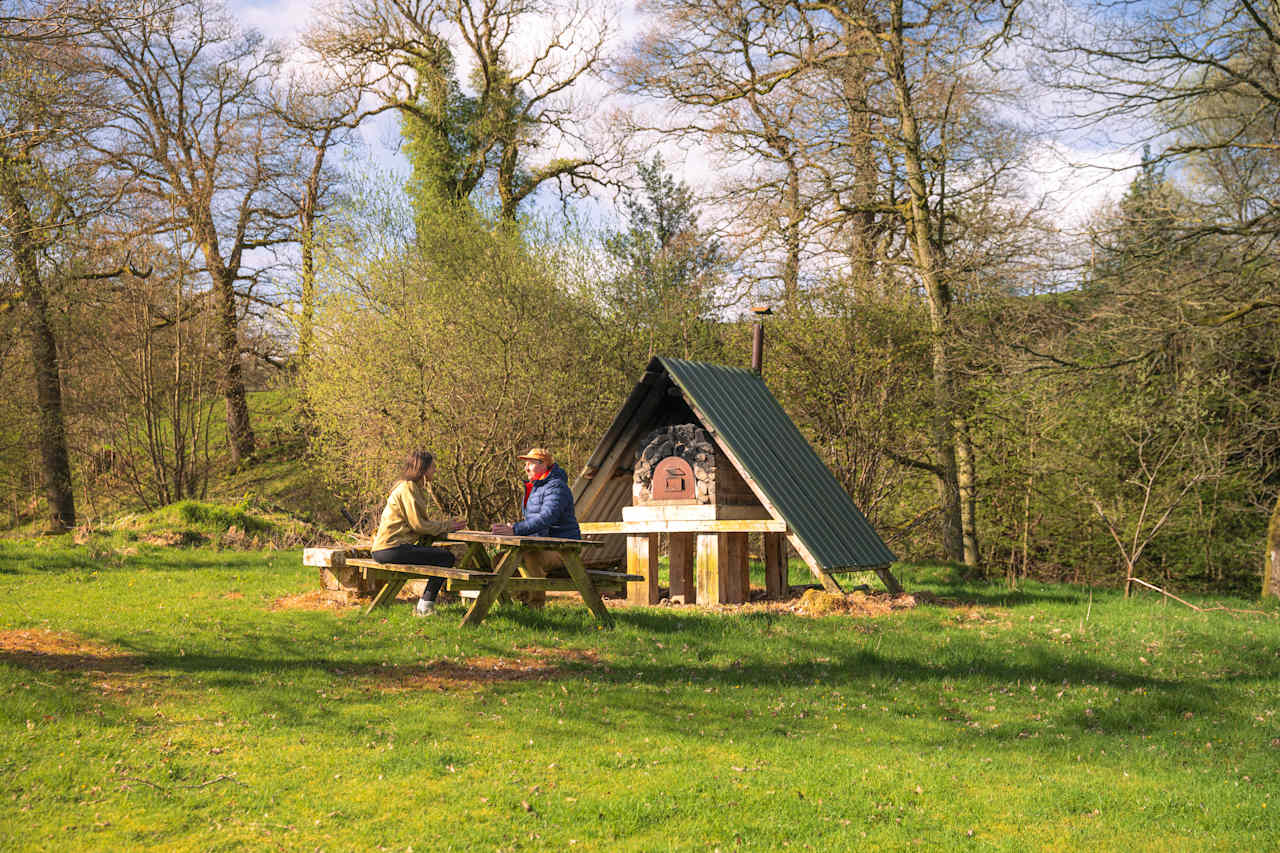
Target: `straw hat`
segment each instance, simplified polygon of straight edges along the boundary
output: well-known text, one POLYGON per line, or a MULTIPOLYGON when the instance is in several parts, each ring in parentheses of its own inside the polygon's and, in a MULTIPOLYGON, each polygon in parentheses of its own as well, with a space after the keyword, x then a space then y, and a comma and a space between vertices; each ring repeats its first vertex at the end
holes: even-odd
POLYGON ((538 461, 549 467, 555 463, 552 455, 547 449, 543 448, 535 447, 520 455, 517 458, 524 460, 538 461))

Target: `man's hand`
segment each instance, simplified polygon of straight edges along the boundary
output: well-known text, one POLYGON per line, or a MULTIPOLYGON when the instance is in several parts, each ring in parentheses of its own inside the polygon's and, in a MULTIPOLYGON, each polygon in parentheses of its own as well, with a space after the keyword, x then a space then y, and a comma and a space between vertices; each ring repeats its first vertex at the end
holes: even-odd
POLYGON ((457 531, 465 528, 465 521, 460 519, 453 519, 448 522, 451 531, 457 531))
POLYGON ((493 524, 490 531, 495 534, 506 535, 514 535, 513 526, 512 524, 493 524))

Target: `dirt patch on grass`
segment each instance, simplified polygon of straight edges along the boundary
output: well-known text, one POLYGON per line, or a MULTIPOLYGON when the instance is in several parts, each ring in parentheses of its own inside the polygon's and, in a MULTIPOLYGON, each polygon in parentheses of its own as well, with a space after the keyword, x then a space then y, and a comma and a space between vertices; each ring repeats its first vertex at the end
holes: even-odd
POLYGON ((142 667, 141 659, 133 653, 92 642, 69 632, 56 632, 42 629, 0 631, 0 660, 30 669, 47 671, 56 670, 95 673, 130 673, 139 671, 142 667))
MULTIPOLYGON (((911 608, 927 603, 945 603, 933 599, 926 595, 871 593, 856 591, 841 595, 817 589, 807 589, 802 594, 779 600, 769 600, 761 597, 742 604, 705 605, 672 603, 669 599, 663 598, 657 606, 725 613, 788 613, 813 618, 836 614, 847 615, 857 618, 871 618, 911 608)), ((627 606, 624 600, 608 600, 609 606, 627 606)), ((763 590, 753 590, 753 596, 763 596, 763 590)))
POLYGON ((528 647, 514 650, 519 653, 517 657, 476 657, 464 661, 440 660, 425 664, 393 666, 374 666, 332 670, 334 675, 352 678, 364 689, 380 693, 393 693, 428 690, 444 691, 473 690, 497 683, 547 681, 567 677, 570 663, 596 665, 599 658, 594 650, 553 649, 537 647, 528 647))
POLYGON ((341 610, 355 608, 359 603, 358 599, 341 590, 337 591, 318 589, 290 596, 281 597, 273 601, 267 608, 271 611, 294 610, 312 611, 341 610))
POLYGON ((187 530, 182 531, 174 530, 167 530, 141 536, 141 541, 146 544, 157 547, 177 547, 201 545, 209 539, 199 532, 187 530))

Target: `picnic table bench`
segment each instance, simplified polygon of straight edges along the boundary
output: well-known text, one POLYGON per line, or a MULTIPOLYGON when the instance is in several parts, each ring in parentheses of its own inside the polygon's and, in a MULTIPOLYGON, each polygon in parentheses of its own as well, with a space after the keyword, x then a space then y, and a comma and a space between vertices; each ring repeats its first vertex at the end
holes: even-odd
POLYGON ((496 534, 480 531, 460 530, 447 535, 443 542, 467 542, 467 551, 454 567, 380 563, 368 557, 345 557, 343 565, 356 568, 366 580, 380 584, 374 597, 364 612, 389 604, 409 580, 437 577, 444 578, 449 591, 473 591, 477 593, 462 621, 463 625, 479 625, 497 600, 522 592, 577 591, 602 626, 613 627, 613 620, 602 602, 600 591, 623 591, 628 581, 644 580, 641 576, 617 572, 585 569, 579 554, 582 548, 597 544, 582 540, 496 534), (569 577, 538 577, 526 564, 525 557, 550 551, 560 554, 569 577))

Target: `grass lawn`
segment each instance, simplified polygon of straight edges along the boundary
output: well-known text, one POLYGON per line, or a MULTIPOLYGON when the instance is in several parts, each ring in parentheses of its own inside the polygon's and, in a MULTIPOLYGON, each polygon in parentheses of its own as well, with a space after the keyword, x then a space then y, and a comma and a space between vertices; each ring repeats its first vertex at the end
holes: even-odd
POLYGON ((1200 613, 1145 597, 1127 603, 1113 592, 1029 584, 1021 591, 951 582, 944 567, 898 567, 905 584, 963 604, 926 605, 874 619, 616 607, 617 630, 600 632, 580 604, 498 609, 475 631, 459 628, 460 605, 444 606, 436 619, 414 620, 406 603, 370 619, 348 612, 272 609, 273 601, 317 587, 295 550, 251 553, 102 542, 80 546, 59 538, 0 544, 0 849, 635 849, 751 849, 1264 850, 1280 845, 1280 622, 1271 615, 1200 613))

